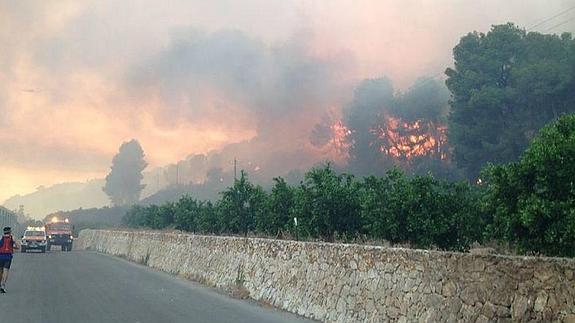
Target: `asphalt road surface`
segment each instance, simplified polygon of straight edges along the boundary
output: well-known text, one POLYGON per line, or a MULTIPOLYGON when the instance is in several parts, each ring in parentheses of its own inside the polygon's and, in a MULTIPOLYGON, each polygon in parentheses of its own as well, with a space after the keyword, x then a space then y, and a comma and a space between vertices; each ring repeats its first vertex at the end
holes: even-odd
POLYGON ((45 323, 86 322, 159 322, 163 323, 174 322, 309 322, 295 315, 259 305, 251 301, 233 299, 206 287, 120 259, 92 252, 75 251, 71 252, 52 251, 45 254, 37 253, 15 254, 7 286, 8 294, 0 294, 0 322, 18 323, 23 322, 45 323))

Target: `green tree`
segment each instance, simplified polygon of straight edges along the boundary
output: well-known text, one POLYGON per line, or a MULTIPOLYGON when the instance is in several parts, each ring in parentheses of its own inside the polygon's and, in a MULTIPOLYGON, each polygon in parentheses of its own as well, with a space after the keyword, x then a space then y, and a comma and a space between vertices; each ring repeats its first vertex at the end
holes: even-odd
POLYGON ((143 178, 142 171, 146 168, 147 164, 144 158, 144 153, 140 145, 136 139, 122 144, 119 149, 119 153, 115 155, 113 159, 110 173, 105 177, 106 183, 103 190, 109 197, 114 206, 131 205, 139 201, 140 194, 145 185, 141 183, 143 178))
POLYGON ((296 203, 294 207, 294 214, 301 222, 303 232, 314 237, 318 237, 326 241, 333 241, 336 234, 344 234, 351 238, 359 232, 361 226, 360 219, 360 213, 359 190, 351 175, 343 174, 337 175, 328 163, 325 167, 313 169, 305 174, 305 179, 296 193, 296 203))
POLYGON ((408 177, 398 170, 393 170, 388 172, 386 177, 379 178, 375 177, 365 178, 362 184, 361 206, 364 230, 368 235, 374 238, 383 239, 396 243, 410 242, 417 247, 426 247, 434 246, 444 249, 464 250, 475 241, 481 241, 482 235, 482 218, 478 210, 478 200, 470 185, 465 183, 452 183, 435 179, 431 175, 408 177))
POLYGON ((177 229, 194 232, 197 230, 198 224, 197 224, 199 215, 202 207, 201 203, 191 197, 187 195, 185 195, 179 199, 174 208, 174 223, 177 229))
POLYGON ((218 205, 219 210, 221 215, 222 225, 221 229, 225 232, 230 233, 242 233, 246 235, 249 232, 254 230, 256 218, 260 216, 259 212, 264 212, 266 195, 262 188, 253 184, 248 181, 246 173, 242 170, 239 178, 234 182, 233 186, 229 188, 221 193, 222 197, 218 205))
POLYGON ((428 77, 421 77, 415 81, 413 85, 405 93, 401 93, 395 97, 391 110, 394 115, 406 121, 411 122, 422 120, 430 124, 430 127, 437 128, 438 125, 446 122, 449 109, 448 98, 449 100, 449 92, 445 85, 435 79, 428 77))
POLYGON ((218 234, 220 231, 220 217, 217 211, 217 208, 209 201, 202 201, 198 203, 199 211, 197 218, 197 227, 199 232, 206 233, 218 234))
POLYGON ((264 212, 260 212, 261 216, 257 219, 256 224, 258 231, 268 234, 277 236, 282 234, 285 231, 292 229, 292 225, 291 214, 292 214, 295 201, 295 192, 293 188, 289 186, 283 178, 279 177, 274 179, 275 183, 267 200, 267 208, 264 212))
POLYGON ((407 224, 408 240, 418 247, 425 247, 436 246, 442 249, 465 250, 475 241, 481 242, 483 231, 482 217, 479 211, 479 205, 468 183, 451 183, 436 180, 431 176, 415 176, 411 181, 408 194, 405 198, 403 206, 408 215, 407 224))
POLYGON ((534 32, 528 33, 512 24, 495 25, 487 34, 474 32, 463 37, 453 51, 455 67, 446 69, 447 79, 446 83, 452 95, 448 137, 453 149, 453 157, 458 166, 464 169, 469 179, 476 179, 483 165, 488 162, 501 163, 516 160, 527 147, 529 142, 543 125, 562 114, 575 111, 575 43, 570 34, 558 35, 545 35, 534 32))
POLYGON ((174 221, 174 215, 176 211, 176 204, 169 202, 161 205, 156 208, 152 206, 149 210, 153 212, 150 214, 151 222, 151 227, 154 229, 163 229, 173 225, 174 221))
POLYGON ((493 214, 493 221, 489 228, 492 236, 516 244, 521 251, 533 251, 555 256, 575 256, 575 114, 564 116, 542 129, 538 137, 534 140, 519 161, 497 166, 492 165, 484 170, 484 180, 487 187, 484 202, 485 211, 493 214))
POLYGON ((394 243, 407 241, 407 214, 402 206, 404 200, 408 195, 409 182, 406 176, 399 170, 395 169, 388 172, 386 177, 376 177, 372 176, 364 178, 362 185, 361 204, 361 208, 363 223, 363 231, 373 238, 385 239, 394 243))
POLYGON ((143 217, 144 207, 143 207, 139 205, 134 205, 129 209, 123 217, 121 222, 129 227, 141 227, 146 225, 143 220, 144 219, 143 217))

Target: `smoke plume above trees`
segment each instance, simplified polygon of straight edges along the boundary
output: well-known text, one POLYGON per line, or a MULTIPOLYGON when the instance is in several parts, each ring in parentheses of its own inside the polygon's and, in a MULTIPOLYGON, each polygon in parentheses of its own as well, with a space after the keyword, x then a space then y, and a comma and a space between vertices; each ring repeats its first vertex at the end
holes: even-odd
POLYGON ((182 32, 160 53, 134 69, 127 78, 135 100, 143 103, 156 100, 165 108, 155 117, 168 127, 176 120, 193 120, 218 117, 222 128, 239 123, 249 123, 255 131, 249 140, 240 140, 207 157, 197 156, 181 169, 185 172, 190 167, 200 167, 204 172, 211 167, 230 168, 235 157, 240 160, 240 166, 250 171, 264 170, 269 174, 286 172, 293 168, 306 168, 323 157, 308 141, 310 129, 330 107, 337 107, 344 101, 349 81, 340 76, 349 74, 352 65, 345 55, 329 59, 315 57, 305 39, 294 39, 286 43, 275 46, 269 46, 240 32, 231 30, 205 34, 191 31, 182 32), (201 163, 208 163, 208 167, 201 167, 201 163))
POLYGON ((420 75, 439 75, 451 62, 451 50, 461 36, 472 30, 486 31, 490 25, 512 21, 524 26, 566 8, 567 1, 542 2, 535 0, 523 0, 441 3, 422 1, 270 1, 248 0, 236 5, 225 1, 172 1, 169 6, 159 6, 152 0, 128 0, 119 2, 81 1, 22 1, 0 3, 0 40, 4 46, 0 56, 0 146, 2 153, 0 186, 5 187, 0 200, 65 181, 84 181, 89 178, 103 178, 119 143, 135 137, 146 147, 147 160, 153 168, 183 160, 179 168, 181 183, 204 181, 209 169, 221 169, 229 175, 235 156, 239 167, 247 170, 253 179, 284 175, 292 169, 306 169, 324 159, 344 160, 348 143, 339 139, 347 133, 342 107, 353 101, 353 89, 362 79, 387 77, 394 82, 394 92, 406 91, 420 75))

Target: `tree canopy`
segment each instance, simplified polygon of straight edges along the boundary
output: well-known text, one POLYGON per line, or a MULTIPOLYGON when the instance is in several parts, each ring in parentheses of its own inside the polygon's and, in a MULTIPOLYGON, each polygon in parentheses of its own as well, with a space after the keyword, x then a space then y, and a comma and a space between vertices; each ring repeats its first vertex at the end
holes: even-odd
POLYGON ((480 214, 475 189, 467 183, 454 183, 438 180, 428 175, 409 177, 398 170, 389 171, 385 177, 366 177, 360 180, 351 175, 339 173, 328 164, 322 167, 312 169, 306 173, 303 181, 298 186, 291 186, 281 178, 277 178, 269 193, 249 181, 245 172, 228 188, 221 193, 221 198, 214 203, 199 201, 189 196, 183 196, 178 202, 144 207, 136 205, 124 217, 124 224, 134 227, 146 227, 161 229, 170 227, 193 232, 220 234, 241 234, 254 233, 274 237, 300 237, 304 239, 320 239, 324 241, 366 239, 383 239, 396 243, 408 243, 418 247, 436 246, 447 250, 466 250, 473 242, 482 240, 484 219, 480 214))
POLYGON ((373 131, 382 123, 383 113, 390 106, 393 101, 393 86, 390 80, 386 78, 372 79, 363 81, 355 90, 353 100, 347 109, 347 113, 345 122, 350 131, 349 137, 351 144, 349 151, 349 165, 351 170, 354 174, 363 175, 372 174, 383 175, 387 169, 393 165, 392 159, 382 154, 377 144, 379 139, 377 133, 373 131))
POLYGON ((500 163, 516 160, 543 125, 563 114, 575 111, 575 42, 570 34, 556 35, 546 35, 535 32, 527 32, 511 23, 494 26, 487 34, 474 32, 463 37, 453 51, 454 59, 454 67, 446 70, 447 79, 446 83, 452 95, 448 137, 453 150, 453 157, 458 166, 464 169, 468 178, 476 180, 482 166, 487 162, 500 163))
POLYGON ((102 190, 110 197, 112 205, 117 206, 134 204, 139 201, 141 191, 146 186, 141 183, 143 178, 142 171, 146 168, 147 163, 144 159, 144 153, 138 141, 134 139, 128 142, 125 142, 120 146, 118 154, 115 155, 112 161, 111 172, 105 177, 106 183, 102 190))
POLYGON ((486 213, 494 215, 490 230, 494 237, 516 243, 523 252, 528 250, 553 255, 562 255, 575 256, 575 113, 560 118, 554 123, 542 129, 539 136, 534 140, 519 161, 487 168, 484 174, 487 189, 484 206, 486 213))
MULTIPOLYGON (((442 176, 453 173, 448 164, 448 150, 445 133, 448 110, 449 91, 440 81, 427 77, 422 77, 415 81, 413 85, 405 92, 394 92, 392 83, 386 78, 364 80, 357 88, 352 101, 346 110, 345 124, 349 131, 349 168, 354 175, 376 175, 381 176, 394 167, 399 167, 408 173, 423 174, 431 171, 437 175, 442 176)), ((457 176, 447 176, 453 179, 457 176)))

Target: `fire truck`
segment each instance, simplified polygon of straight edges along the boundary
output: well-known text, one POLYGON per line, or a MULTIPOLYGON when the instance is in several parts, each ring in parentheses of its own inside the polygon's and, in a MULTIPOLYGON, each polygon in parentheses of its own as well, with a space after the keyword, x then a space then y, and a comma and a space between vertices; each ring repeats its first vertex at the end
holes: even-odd
POLYGON ((50 251, 52 246, 56 245, 60 246, 62 251, 71 251, 73 244, 73 233, 74 227, 68 219, 60 219, 57 217, 53 217, 50 222, 45 224, 46 232, 48 238, 47 241, 47 250, 50 251))

